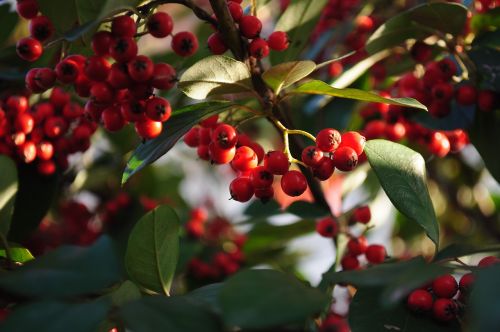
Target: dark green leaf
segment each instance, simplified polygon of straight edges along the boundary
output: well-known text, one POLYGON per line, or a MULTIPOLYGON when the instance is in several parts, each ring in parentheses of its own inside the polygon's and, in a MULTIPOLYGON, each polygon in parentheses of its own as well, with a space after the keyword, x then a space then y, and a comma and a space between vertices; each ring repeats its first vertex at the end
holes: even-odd
POLYGON ((299 86, 295 89, 289 92, 291 94, 302 94, 323 95, 359 100, 368 102, 383 103, 426 110, 427 110, 426 106, 412 98, 385 98, 375 93, 356 89, 349 88, 341 89, 335 88, 324 82, 317 80, 313 80, 299 86))
POLYGON ((244 212, 245 215, 254 218, 266 217, 278 214, 283 213, 278 203, 274 200, 270 201, 266 203, 262 203, 260 200, 256 200, 248 206, 244 212))
POLYGON ((464 29, 467 17, 467 8, 461 4, 440 2, 434 2, 417 6, 390 19, 377 29, 368 40, 365 46, 366 50, 371 54, 377 53, 382 50, 396 46, 408 39, 422 39, 433 34, 437 31, 454 35, 461 33, 464 29))
POLYGON ((5 3, 0 6, 0 19, 1 23, 0 36, 0 47, 4 44, 9 37, 13 31, 19 20, 19 17, 15 11, 11 11, 9 3, 5 3))
POLYGON ((79 23, 77 9, 75 1, 59 0, 38 0, 39 7, 42 14, 48 17, 53 24, 55 29, 58 34, 62 34, 69 30, 79 23))
POLYGON ((456 321, 448 324, 440 324, 428 317, 415 315, 408 310, 404 304, 400 304, 393 308, 386 308, 380 305, 383 295, 381 287, 372 287, 370 288, 362 288, 358 289, 349 307, 349 324, 352 332, 387 332, 391 331, 404 332, 457 332, 461 330, 460 327, 456 321))
POLYGON ((222 283, 216 283, 214 284, 210 284, 196 289, 185 295, 185 297, 192 298, 198 301, 206 304, 215 312, 219 314, 221 313, 221 309, 218 301, 218 297, 221 290, 224 284, 222 283))
POLYGON ((292 0, 283 14, 279 19, 275 27, 276 31, 286 31, 291 42, 288 49, 282 52, 271 52, 270 58, 272 63, 276 64, 297 59, 300 53, 310 41, 311 34, 316 26, 327 0, 292 0))
POLYGON ((478 270, 475 276, 474 285, 469 301, 473 328, 471 331, 483 332, 500 331, 500 288, 498 282, 500 279, 500 265, 497 264, 492 266, 478 270))
POLYGON ((5 238, 9 230, 15 198, 18 188, 18 178, 16 165, 14 161, 5 155, 0 155, 0 168, 2 175, 0 178, 0 232, 5 238))
POLYGON ((108 301, 102 300, 95 301, 78 304, 50 301, 37 302, 20 307, 7 317, 6 321, 0 327, 0 332, 31 332, 35 331, 40 332, 84 332, 95 331, 99 325, 106 317, 110 304, 108 301))
POLYGON ((90 247, 62 246, 57 249, 26 264, 13 271, 0 273, 0 289, 14 293, 34 297, 46 297, 50 298, 72 296, 95 292, 109 286, 120 279, 119 266, 111 241, 108 237, 104 236, 90 247))
POLYGON ((293 214, 302 218, 316 218, 323 217, 331 213, 331 212, 327 210, 320 205, 303 201, 298 201, 293 203, 284 211, 293 214))
POLYGON ((179 332, 217 332, 224 331, 217 317, 207 308, 202 304, 191 298, 185 297, 174 297, 150 296, 128 304, 120 309, 119 314, 121 318, 128 330, 136 332, 156 332, 160 331, 179 332))
POLYGON ((439 241, 439 227, 427 187, 426 182, 426 173, 425 162, 422 156, 411 149, 399 144, 384 140, 371 140, 366 142, 365 151, 366 155, 371 166, 378 178, 382 187, 393 204, 403 214, 417 223, 424 229, 431 240, 435 243, 437 249, 439 241))
POLYGON ((191 98, 196 99, 204 99, 208 96, 246 92, 251 92, 253 89, 251 79, 251 75, 248 66, 244 63, 225 56, 216 55, 205 58, 199 61, 185 71, 182 75, 178 84, 178 88, 191 98))
MULTIPOLYGON (((10 252, 11 258, 14 262, 25 263, 34 259, 33 255, 31 253, 28 249, 15 245, 10 244, 10 252)), ((7 253, 5 249, 0 249, 0 256, 3 257, 7 258, 7 253)))
POLYGON ((460 244, 456 243, 450 245, 438 252, 436 256, 434 257, 434 261, 438 261, 451 258, 467 256, 478 253, 495 252, 500 252, 500 244, 487 245, 477 246, 479 245, 474 245, 460 244))
MULTIPOLYGON (((473 42, 473 47, 479 47, 484 46, 494 48, 500 48, 500 30, 496 29, 498 30, 492 31, 488 31, 483 33, 476 36, 473 42)), ((496 16, 499 22, 499 28, 500 26, 500 7, 495 9, 498 12, 497 16, 496 16)), ((476 18, 476 15, 472 16, 476 18)))
POLYGON ((478 111, 475 118, 474 124, 469 133, 470 140, 481 156, 484 162, 486 167, 496 181, 500 184, 500 159, 498 156, 498 151, 496 144, 492 144, 492 142, 500 142, 500 131, 497 129, 500 128, 500 117, 498 112, 491 112, 487 113, 478 111))
POLYGON ((112 292, 110 295, 113 305, 118 306, 122 306, 132 301, 139 300, 142 296, 140 289, 132 282, 127 280, 121 284, 119 288, 112 292))
POLYGON ((316 64, 312 61, 296 61, 294 62, 289 62, 276 65, 272 67, 263 73, 262 77, 268 86, 271 87, 276 94, 279 94, 281 90, 286 88, 296 82, 306 77, 316 69, 316 64))
POLYGON ((162 133, 156 138, 148 141, 138 146, 129 160, 122 176, 122 184, 126 182, 131 176, 139 171, 147 165, 152 163, 168 152, 183 135, 203 118, 215 114, 225 111, 233 105, 226 102, 214 101, 209 101, 184 107, 173 112, 171 118, 164 124, 162 133))
POLYGON ((226 281, 219 295, 219 300, 223 313, 223 318, 228 325, 252 329, 269 328, 285 324, 302 323, 309 317, 320 313, 328 301, 328 297, 315 289, 309 287, 300 282, 292 276, 281 272, 270 270, 247 270, 237 274, 226 281))
POLYGON ((174 210, 167 206, 160 206, 146 214, 134 227, 130 235, 125 256, 125 263, 129 276, 143 288, 160 293, 168 294, 174 275, 179 253, 179 229, 180 225, 179 220, 174 210))

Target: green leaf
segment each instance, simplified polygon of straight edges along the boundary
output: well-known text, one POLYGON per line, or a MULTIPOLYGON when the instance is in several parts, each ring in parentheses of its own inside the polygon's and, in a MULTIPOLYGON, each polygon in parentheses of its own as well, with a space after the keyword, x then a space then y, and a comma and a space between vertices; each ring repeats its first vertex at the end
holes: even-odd
MULTIPOLYGON (((110 306, 110 302, 103 300, 81 303, 67 303, 55 301, 44 301, 28 304, 15 309, 7 318, 0 327, 0 332, 30 332, 34 331, 41 332, 65 332, 69 331, 76 332, 82 332, 95 331, 99 325, 105 319, 110 306)), ((66 285, 59 285, 66 288, 66 285)))
POLYGON ((446 259, 467 256, 479 253, 496 252, 500 252, 500 244, 484 245, 481 246, 455 243, 450 245, 438 252, 434 258, 434 261, 438 261, 446 259))
MULTIPOLYGON (((34 259, 33 255, 31 253, 28 249, 15 245, 10 244, 10 252, 11 258, 14 262, 25 263, 34 259)), ((0 249, 0 256, 3 257, 7 258, 7 254, 5 249, 0 249)))
POLYGON ((263 73, 262 77, 268 86, 272 88, 275 94, 279 94, 281 90, 306 77, 316 69, 316 64, 312 61, 295 61, 279 64, 272 67, 263 73))
POLYGON ((472 325, 473 328, 469 331, 487 332, 500 330, 500 287, 498 287, 498 280, 500 280, 500 265, 498 264, 488 267, 479 269, 475 274, 474 286, 468 302, 470 309, 472 325))
POLYGON ((427 110, 426 106, 412 98, 385 98, 375 93, 362 90, 349 88, 341 89, 335 88, 322 81, 317 80, 313 80, 299 86, 295 89, 289 92, 289 94, 301 94, 324 95, 359 100, 368 102, 383 103, 426 110, 427 110))
POLYGON ((16 193, 18 190, 18 178, 16 165, 14 161, 5 155, 0 155, 0 168, 2 172, 2 176, 0 178, 0 232, 5 238, 9 230, 16 193))
POLYGON ((330 211, 321 206, 317 204, 303 201, 298 201, 291 204, 286 210, 286 212, 293 214, 302 218, 318 218, 323 217, 331 213, 330 211))
POLYGON ((461 33, 464 29, 467 18, 467 8, 460 4, 454 3, 434 2, 417 6, 390 19, 377 29, 368 40, 365 46, 366 50, 371 54, 377 53, 382 50, 396 46, 408 39, 423 39, 433 34, 437 31, 454 35, 461 33))
MULTIPOLYGON (((487 12, 479 14, 480 13, 476 13, 472 16, 470 24, 473 31, 479 31, 488 30, 492 28, 492 27, 496 28, 500 28, 500 7, 495 7, 497 8, 489 9, 487 12)), ((474 44, 477 42, 474 40, 474 44)))
POLYGON ((422 156, 418 153, 409 148, 399 144, 384 140, 369 140, 365 146, 365 152, 371 166, 378 178, 381 185, 389 198, 394 205, 400 212, 420 225, 426 232, 429 238, 435 243, 437 249, 439 241, 439 227, 434 210, 426 184, 426 175, 425 162, 422 156))
POLYGON ((156 138, 139 145, 133 153, 127 164, 122 177, 122 184, 126 182, 130 177, 168 152, 185 133, 202 119, 209 116, 223 112, 233 105, 227 102, 215 101, 210 101, 187 106, 173 112, 171 117, 168 121, 164 123, 162 133, 156 138))
POLYGON ((121 284, 119 288, 114 291, 110 294, 111 302, 116 306, 122 306, 132 301, 139 300, 142 296, 140 289, 132 282, 127 280, 121 284))
POLYGON ((393 308, 386 308, 380 305, 381 298, 383 297, 383 292, 380 287, 358 288, 349 307, 349 326, 353 332, 386 332, 390 331, 405 332, 456 332, 461 330, 456 320, 448 324, 441 324, 428 317, 413 314, 402 303, 393 308))
POLYGON ((500 159, 498 156, 498 151, 496 144, 492 144, 492 142, 500 142, 500 131, 497 129, 500 128, 500 117, 498 112, 489 112, 489 113, 478 111, 475 114, 475 120, 473 125, 469 132, 469 136, 471 141, 481 156, 484 162, 486 167, 495 180, 500 184, 500 159))
POLYGON ((140 219, 133 229, 130 235, 125 256, 125 263, 129 276, 143 288, 159 293, 169 294, 170 288, 174 275, 179 253, 179 230, 180 224, 177 216, 174 210, 167 206, 160 206, 148 213, 140 219))
POLYGON ((4 44, 10 36, 13 31, 19 20, 19 17, 15 11, 11 11, 9 3, 5 3, 0 6, 0 20, 2 23, 2 27, 0 30, 0 47, 4 44))
POLYGON ((128 304, 120 309, 119 314, 121 318, 128 330, 136 332, 156 332, 160 331, 179 332, 219 332, 224 330, 215 314, 214 314, 202 304, 191 298, 185 297, 175 297, 149 296, 128 304))
POLYGON ((319 314, 328 302, 327 296, 317 290, 307 286, 300 282, 292 276, 281 272, 270 270, 247 270, 234 275, 226 281, 219 295, 219 302, 223 312, 224 321, 228 325, 251 329, 270 328, 285 324, 302 323, 309 317, 319 314))
POLYGON ((13 271, 0 273, 0 288, 7 292, 33 297, 45 297, 49 298, 73 296, 95 292, 109 286, 120 279, 119 265, 111 240, 104 235, 90 247, 62 246, 47 254, 29 262, 13 271))
POLYGON ((58 34, 62 34, 69 30, 79 23, 78 21, 77 6, 76 1, 58 0, 38 0, 39 7, 42 14, 48 17, 53 24, 55 29, 58 34))
POLYGON ((225 56, 216 55, 205 58, 199 61, 185 71, 182 75, 178 84, 178 88, 186 94, 190 98, 199 100, 207 98, 208 96, 246 92, 251 92, 253 89, 251 79, 251 74, 248 67, 245 63, 236 60, 225 56))
POLYGON ((287 50, 280 52, 271 52, 270 58, 272 64, 276 64, 297 59, 300 53, 310 41, 310 37, 319 19, 323 9, 327 2, 327 0, 292 0, 285 11, 279 19, 275 27, 275 31, 286 31, 291 42, 287 50))
POLYGON ((224 285, 223 283, 213 283, 215 284, 210 284, 196 289, 185 295, 185 297, 192 298, 198 301, 206 304, 215 312, 219 314, 221 313, 221 309, 218 301, 218 297, 221 290, 224 285))

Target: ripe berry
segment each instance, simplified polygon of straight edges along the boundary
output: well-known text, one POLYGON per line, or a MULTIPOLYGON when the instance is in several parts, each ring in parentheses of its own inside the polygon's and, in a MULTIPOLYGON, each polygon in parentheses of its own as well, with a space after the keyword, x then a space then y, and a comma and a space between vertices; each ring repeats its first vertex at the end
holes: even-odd
POLYGON ((28 99, 24 96, 20 96, 14 95, 9 97, 8 97, 5 103, 8 112, 13 115, 22 113, 26 112, 29 106, 28 99))
POLYGON ((209 49, 212 54, 219 55, 225 53, 227 50, 227 46, 226 46, 220 33, 219 32, 215 32, 209 36, 207 40, 207 44, 209 49))
POLYGON ((433 300, 432 296, 428 291, 420 289, 412 291, 408 297, 407 302, 408 307, 413 311, 419 313, 430 311, 433 307, 433 300))
POLYGON ((458 289, 458 285, 455 279, 451 274, 447 274, 434 279, 432 286, 433 291, 436 296, 442 298, 452 298, 456 293, 458 289))
POLYGON ((78 104, 74 102, 69 102, 64 106, 62 114, 67 119, 72 120, 76 119, 80 117, 84 114, 84 109, 78 104))
POLYGON ((112 65, 107 79, 107 83, 111 86, 116 89, 125 89, 131 86, 132 81, 128 73, 128 69, 126 63, 119 63, 117 62, 112 65))
POLYGON ((113 132, 117 131, 121 129, 125 126, 126 122, 121 113, 120 108, 116 106, 112 106, 107 108, 103 111, 101 116, 102 118, 104 128, 109 131, 113 132))
POLYGON ((14 121, 14 127, 16 131, 21 132, 25 134, 29 134, 33 130, 35 123, 34 119, 32 115, 26 112, 18 113, 14 121))
POLYGON ((274 196, 274 190, 272 186, 268 187, 262 188, 256 188, 254 193, 256 198, 260 199, 263 203, 265 203, 272 199, 274 196))
POLYGON ((449 83, 445 82, 438 82, 432 89, 432 97, 436 100, 447 102, 453 97, 453 85, 449 83))
POLYGON ((477 94, 475 87, 471 85, 466 84, 461 86, 457 89, 455 93, 455 97, 458 103, 462 105, 471 105, 475 103, 476 102, 477 94))
POLYGON ((360 33, 366 33, 370 32, 373 28, 374 27, 374 23, 373 19, 369 16, 358 16, 356 19, 356 30, 360 33))
POLYGON ((433 307, 433 317, 440 321, 446 322, 451 320, 455 318, 456 314, 456 309, 457 311, 456 305, 452 300, 445 298, 439 298, 434 302, 433 307))
POLYGON ((137 55, 138 51, 138 46, 133 38, 125 37, 115 38, 109 46, 109 53, 113 59, 119 62, 127 62, 133 59, 137 55))
POLYGON ((47 118, 47 119, 44 124, 44 131, 46 136, 50 138, 53 138, 61 136, 65 133, 68 127, 68 125, 64 118, 56 116, 52 116, 54 117, 47 118))
POLYGON ((235 22, 239 22, 243 16, 243 10, 241 6, 238 2, 234 1, 228 1, 227 5, 228 5, 229 10, 232 17, 235 22))
POLYGON ((101 56, 105 56, 103 57, 110 55, 109 51, 110 49, 110 45, 113 40, 113 35, 108 31, 98 31, 93 35, 91 43, 92 48, 95 54, 96 55, 101 56))
POLYGON ((338 233, 338 224, 336 220, 335 220, 331 217, 326 217, 317 222, 316 226, 316 230, 318 234, 319 234, 323 237, 331 238, 335 237, 338 233))
POLYGON ((385 247, 382 245, 372 244, 374 245, 369 245, 366 250, 365 254, 367 261, 373 264, 377 264, 382 263, 385 259, 387 255, 386 252, 385 247))
POLYGON ((246 177, 236 177, 230 184, 230 192, 231 198, 237 201, 241 202, 245 202, 251 199, 254 193, 254 189, 251 182, 250 178, 246 177))
POLYGON ((208 128, 201 128, 200 131, 200 144, 207 145, 212 142, 211 134, 211 130, 208 128))
POLYGON ((43 51, 43 47, 41 43, 36 39, 30 37, 26 37, 19 40, 16 45, 16 51, 19 57, 27 61, 32 62, 36 60, 41 56, 43 51))
POLYGON ((249 15, 247 15, 242 17, 239 23, 240 31, 243 36, 249 39, 252 39, 258 37, 262 29, 262 23, 257 17, 249 15))
POLYGON ((91 98, 94 102, 105 105, 111 103, 113 100, 115 95, 114 90, 110 85, 105 82, 97 82, 92 85, 90 90, 91 98))
POLYGON ((192 33, 188 31, 184 31, 178 33, 173 36, 171 44, 173 51, 177 54, 181 56, 185 57, 193 55, 197 51, 198 47, 198 41, 196 36, 192 33))
POLYGON ((212 142, 208 145, 209 149, 209 154, 211 162, 217 164, 226 164, 232 161, 234 158, 236 151, 236 147, 231 147, 227 149, 223 149, 218 146, 215 142, 212 142))
POLYGON ((151 84, 154 88, 162 90, 168 90, 172 88, 175 84, 177 80, 176 76, 176 72, 174 68, 168 64, 164 63, 156 63, 154 66, 153 73, 151 81, 151 84))
POLYGON ((42 42, 48 39, 53 35, 54 31, 54 27, 52 23, 48 17, 41 15, 37 16, 30 21, 29 28, 30 33, 32 37, 42 42))
POLYGON ((80 74, 80 67, 75 61, 66 59, 61 61, 57 64, 55 68, 55 72, 59 81, 65 84, 69 84, 75 82, 80 74))
POLYGON ((268 169, 263 166, 257 166, 252 170, 250 174, 250 178, 252 182, 253 187, 256 189, 261 189, 269 187, 272 185, 274 178, 273 174, 267 170, 268 169))
POLYGON ((341 265, 343 270, 354 270, 359 269, 360 265, 360 263, 357 257, 352 255, 348 255, 350 254, 346 255, 341 259, 341 265))
POLYGON ((36 145, 31 141, 27 141, 18 147, 18 154, 25 164, 26 163, 30 163, 35 160, 36 156, 36 145))
POLYGON ((254 38, 256 39, 253 39, 249 46, 249 54, 257 59, 261 59, 268 56, 269 54, 269 47, 267 43, 264 39, 258 38, 254 38))
POLYGON ((220 123, 215 129, 212 134, 212 139, 215 143, 220 149, 228 149, 236 146, 237 140, 237 133, 234 127, 224 123, 220 123))
POLYGON ((87 59, 85 64, 84 71, 86 76, 90 79, 94 81, 105 81, 107 78, 111 68, 111 64, 103 57, 99 56, 92 56, 87 59))
POLYGON ((218 115, 216 114, 206 118, 200 122, 200 125, 205 128, 214 128, 217 124, 218 119, 218 115))
POLYGON ((113 36, 118 37, 130 37, 130 38, 134 36, 136 32, 136 24, 134 20, 130 16, 126 15, 120 15, 122 16, 115 17, 112 21, 111 28, 111 32, 113 36))
POLYGON ((200 159, 208 161, 210 160, 209 146, 204 144, 200 144, 197 148, 197 154, 200 159))
POLYGON ((497 99, 494 91, 488 90, 482 90, 478 92, 477 102, 480 110, 486 112, 492 111, 495 108, 496 100, 497 99))
POLYGON ((287 157, 283 152, 279 151, 269 151, 264 158, 264 165, 272 174, 279 175, 283 175, 288 171, 290 163, 287 157))
POLYGON ((343 146, 345 147, 340 147, 335 151, 333 159, 335 167, 343 171, 349 171, 353 170, 356 166, 358 162, 358 155, 355 150, 347 146, 343 146))
POLYGON ((202 223, 197 220, 190 220, 185 224, 186 232, 189 237, 194 239, 198 239, 202 237, 204 233, 204 227, 203 223, 202 223))
POLYGON ((356 153, 359 156, 363 151, 366 141, 365 137, 360 134, 357 132, 353 131, 349 131, 341 135, 341 141, 339 147, 339 148, 344 147, 349 147, 353 149, 356 153))
POLYGON ((241 171, 248 171, 256 167, 258 163, 258 159, 256 154, 250 147, 246 146, 240 146, 236 151, 234 158, 231 163, 234 170, 241 171))
POLYGON ((304 193, 307 188, 307 181, 304 175, 300 171, 292 170, 287 172, 282 176, 281 181, 281 187, 284 193, 290 196, 294 197, 299 196, 304 193))
MULTIPOLYGON (((160 135, 162 131, 163 125, 162 127, 162 122, 154 121, 151 120, 146 118, 146 119, 139 121, 138 120, 135 124, 135 129, 137 133, 141 138, 146 139, 152 139, 160 135)), ((207 155, 208 153, 208 146, 207 148, 207 155)))
POLYGON ((47 141, 43 141, 39 143, 38 143, 36 147, 37 149, 37 157, 42 160, 50 160, 54 154, 54 149, 53 144, 47 141))
POLYGON ((154 97, 147 100, 146 105, 146 114, 148 118, 154 121, 158 121, 162 122, 166 121, 170 118, 171 114, 171 108, 170 104, 167 99, 160 97, 154 97))
POLYGON ((307 165, 311 167, 317 167, 320 163, 323 157, 323 154, 321 150, 320 150, 315 146, 309 146, 304 149, 303 150, 301 156, 301 160, 307 165))
POLYGON ((184 137, 184 141, 188 146, 193 147, 197 147, 200 143, 200 128, 196 127, 193 127, 186 133, 184 137))
POLYGON ((341 137, 340 133, 336 130, 332 128, 327 128, 322 130, 317 134, 316 139, 316 145, 321 151, 326 152, 332 152, 337 149, 341 142, 341 137))
POLYGON ((49 160, 43 160, 45 161, 40 161, 38 164, 37 169, 40 174, 47 176, 54 174, 56 170, 56 165, 53 161, 49 160))
POLYGON ((288 36, 286 32, 280 31, 276 31, 272 33, 271 33, 268 38, 268 44, 271 49, 278 51, 283 51, 287 49, 289 45, 289 41, 288 36))
POLYGON ((446 58, 441 60, 436 63, 437 67, 440 71, 442 76, 445 80, 450 80, 455 73, 456 75, 457 67, 454 61, 449 58, 446 58))
POLYGON ((468 294, 467 293, 470 291, 472 286, 474 282, 474 277, 473 273, 466 273, 460 278, 459 285, 460 292, 468 294))
POLYGON ((494 256, 486 256, 479 261, 478 266, 481 267, 487 267, 500 263, 500 259, 494 256))
POLYGON ((26 19, 32 19, 36 17, 39 11, 39 8, 37 0, 17 0, 16 7, 17 13, 22 17, 26 19))
MULTIPOLYGON (((405 137, 406 133, 406 128, 404 124, 400 122, 395 122, 397 123, 391 124, 388 123, 385 127, 385 137, 390 140, 393 141, 399 141, 405 137)), ((360 157, 361 155, 357 156, 360 157)))
POLYGON ((369 206, 363 206, 359 207, 354 210, 352 218, 356 221, 361 223, 366 224, 371 220, 371 212, 369 206))
POLYGON ((173 21, 170 15, 164 12, 157 12, 149 17, 146 25, 149 33, 153 36, 157 38, 163 38, 167 36, 172 32, 173 28, 173 21))
POLYGON ((447 155, 450 151, 450 143, 447 137, 441 132, 436 131, 431 134, 428 145, 428 148, 431 153, 439 157, 443 157, 447 155))
POLYGON ((143 55, 139 55, 129 62, 127 66, 128 68, 128 72, 130 76, 134 81, 138 82, 142 82, 147 81, 152 77, 154 68, 154 64, 149 57, 143 55))
POLYGON ((363 236, 361 236, 357 238, 350 238, 347 244, 347 247, 349 254, 354 255, 360 255, 366 252, 367 247, 368 249, 368 244, 367 239, 363 236))
POLYGON ((419 41, 417 41, 412 47, 410 50, 410 53, 412 57, 415 61, 420 63, 424 63, 431 59, 432 55, 432 50, 431 46, 423 42, 419 41))
POLYGON ((321 159, 319 165, 313 168, 313 175, 321 181, 324 181, 328 179, 332 176, 333 173, 335 168, 333 160, 330 158, 325 156, 321 159))

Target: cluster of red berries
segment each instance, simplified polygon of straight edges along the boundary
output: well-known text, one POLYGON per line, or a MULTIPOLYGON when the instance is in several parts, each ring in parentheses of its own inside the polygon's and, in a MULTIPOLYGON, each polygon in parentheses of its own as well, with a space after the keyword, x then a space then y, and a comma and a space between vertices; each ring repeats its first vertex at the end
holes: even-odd
MULTIPOLYGON (((458 318, 462 314, 474 282, 474 275, 472 272, 462 275, 458 283, 453 275, 447 274, 434 279, 430 284, 411 292, 407 299, 407 305, 411 311, 420 314, 431 313, 432 317, 439 321, 448 322, 458 318)), ((487 256, 479 262, 478 267, 485 267, 500 263, 499 259, 493 256, 487 256)))
POLYGON ((83 117, 84 109, 78 103, 71 101, 70 95, 59 88, 54 88, 51 93, 49 99, 30 106, 27 97, 15 94, 0 102, 0 154, 5 154, 22 163, 36 163, 39 174, 52 175, 58 167, 63 170, 68 167, 68 155, 87 150, 90 146, 90 139, 96 128, 95 124, 83 117))
POLYGON ((500 4, 498 1, 499 0, 478 0, 474 1, 474 6, 475 10, 479 13, 484 13, 489 11, 493 9, 498 7, 500 4))
MULTIPOLYGON (((270 49, 277 51, 283 51, 287 49, 290 42, 287 34, 282 31, 275 31, 268 36, 267 40, 260 37, 260 35, 262 28, 262 22, 256 16, 250 15, 244 15, 241 5, 242 0, 227 1, 229 11, 233 19, 238 25, 241 35, 249 40, 248 52, 253 58, 260 59, 267 57, 269 55, 270 49)), ((225 44, 220 31, 217 31, 209 36, 207 42, 209 50, 214 54, 224 54, 228 49, 227 45, 225 44)))
POLYGON ((185 225, 185 229, 189 238, 198 240, 206 245, 205 251, 196 257, 191 259, 188 265, 188 274, 200 281, 219 281, 232 274, 236 273, 244 263, 244 257, 242 248, 246 240, 246 236, 236 231, 232 225, 225 219, 220 217, 216 217, 208 220, 207 212, 203 209, 197 208, 191 211, 189 220, 185 225))

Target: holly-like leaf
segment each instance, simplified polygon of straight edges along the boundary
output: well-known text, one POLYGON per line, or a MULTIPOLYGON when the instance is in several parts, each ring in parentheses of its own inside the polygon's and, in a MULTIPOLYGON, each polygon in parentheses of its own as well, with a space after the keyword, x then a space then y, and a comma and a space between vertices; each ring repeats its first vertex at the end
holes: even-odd
POLYGON ((122 306, 132 301, 139 300, 142 296, 140 289, 132 282, 129 280, 127 280, 121 284, 119 288, 114 291, 110 294, 111 302, 116 306, 122 306))
POLYGON ((377 53, 382 50, 396 46, 408 39, 423 39, 437 32, 446 33, 457 35, 463 31, 467 18, 467 8, 461 4, 446 2, 432 2, 417 6, 390 19, 377 29, 368 40, 365 46, 366 50, 371 54, 377 53))
POLYGON ((369 140, 365 146, 365 152, 371 166, 378 178, 380 183, 390 200, 399 211, 422 227, 430 239, 438 246, 439 238, 439 227, 427 187, 426 182, 426 175, 425 162, 422 156, 418 153, 409 148, 399 144, 384 140, 369 140))
POLYGON ((18 177, 16 165, 12 159, 4 155, 0 155, 0 168, 2 172, 2 176, 0 178, 0 232, 5 238, 10 227, 11 218, 16 194, 18 189, 18 177))
POLYGON ((412 98, 385 98, 375 93, 357 89, 349 88, 341 89, 333 87, 322 81, 316 80, 312 80, 301 85, 295 89, 289 92, 289 94, 301 94, 324 95, 343 98, 352 99, 369 102, 382 103, 415 108, 423 110, 427 110, 426 106, 412 98))
POLYGON ((122 184, 126 182, 130 177, 168 152, 183 135, 203 118, 222 112, 226 110, 233 105, 227 102, 215 101, 210 101, 187 106, 173 112, 171 118, 163 124, 163 131, 158 137, 150 140, 138 146, 129 160, 122 176, 122 184))
POLYGON ((124 323, 128 330, 136 332, 155 332, 159 331, 180 332, 193 332, 197 331, 212 332, 224 331, 217 316, 203 304, 192 298, 186 297, 175 297, 149 296, 128 304, 121 308, 119 312, 120 318, 124 323))
POLYGON ((451 258, 467 256, 479 253, 500 252, 500 244, 484 245, 480 246, 476 245, 471 245, 455 243, 450 245, 438 252, 434 258, 434 261, 438 261, 451 258))
POLYGON ((137 222, 130 235, 125 256, 125 265, 128 273, 132 280, 145 289, 159 293, 168 294, 174 275, 179 253, 179 230, 180 224, 177 216, 174 210, 167 206, 160 206, 148 213, 137 222))
POLYGON ((497 264, 486 268, 479 269, 475 274, 474 286, 472 290, 468 304, 470 307, 472 326, 471 331, 478 331, 483 332, 496 331, 500 331, 500 287, 498 287, 498 281, 500 277, 500 265, 497 264))
POLYGON ((247 270, 237 274, 227 280, 219 294, 219 301, 223 314, 223 318, 226 324, 232 326, 238 326, 244 329, 257 329, 270 328, 287 324, 303 323, 307 318, 320 313, 328 301, 327 296, 315 289, 307 286, 291 276, 281 272, 270 270, 247 270))
POLYGON ((286 88, 296 82, 306 77, 316 69, 316 64, 312 61, 296 61, 294 62, 289 62, 276 65, 272 67, 263 73, 262 77, 268 86, 271 87, 276 94, 279 94, 281 90, 286 88))
POLYGON ((253 90, 251 79, 251 74, 248 67, 245 63, 236 60, 227 56, 213 55, 205 58, 199 61, 185 71, 179 79, 178 88, 191 98, 200 100, 208 97, 208 96, 248 92, 253 90))
POLYGON ((218 301, 218 297, 221 290, 224 284, 222 283, 213 283, 215 284, 210 284, 196 289, 185 295, 185 297, 192 298, 202 303, 206 304, 215 312, 221 314, 221 309, 218 301))
POLYGON ((90 247, 68 246, 62 246, 47 254, 29 262, 14 270, 0 274, 0 288, 4 291, 31 297, 44 297, 49 298, 73 296, 95 292, 107 287, 120 279, 119 265, 111 241, 108 237, 104 236, 90 247))
POLYGON ((276 64, 297 59, 300 53, 309 42, 312 33, 319 19, 323 9, 327 2, 327 0, 292 0, 283 14, 279 19, 274 30, 287 32, 290 42, 289 48, 282 52, 271 52, 270 59, 271 59, 271 63, 276 64))
POLYGON ((498 156, 498 150, 495 144, 491 143, 500 141, 500 133, 498 129, 500 125, 500 115, 496 111, 487 113, 485 112, 477 111, 476 114, 474 124, 469 132, 469 136, 471 141, 481 156, 484 162, 486 167, 496 181, 500 184, 500 159, 498 156))

